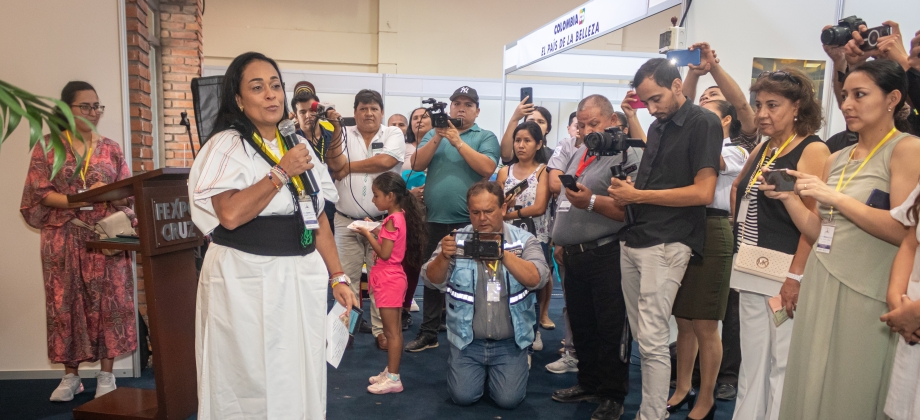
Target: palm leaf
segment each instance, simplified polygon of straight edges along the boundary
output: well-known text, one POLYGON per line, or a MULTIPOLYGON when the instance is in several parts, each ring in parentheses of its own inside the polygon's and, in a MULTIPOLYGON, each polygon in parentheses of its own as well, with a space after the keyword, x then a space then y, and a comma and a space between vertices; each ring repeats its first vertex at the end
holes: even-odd
MULTIPOLYGON (((54 98, 39 96, 4 81, 0 80, 0 146, 15 130, 24 118, 29 122, 30 130, 30 150, 40 143, 42 148, 46 153, 53 151, 53 168, 50 178, 54 178, 66 161, 66 149, 63 143, 63 130, 68 131, 86 144, 86 140, 76 129, 76 119, 79 118, 96 132, 96 127, 85 118, 75 115, 68 104, 54 98), (46 142, 43 135, 43 128, 46 124, 51 132, 46 142)), ((75 154, 77 165, 81 165, 88 150, 83 156, 75 154)))

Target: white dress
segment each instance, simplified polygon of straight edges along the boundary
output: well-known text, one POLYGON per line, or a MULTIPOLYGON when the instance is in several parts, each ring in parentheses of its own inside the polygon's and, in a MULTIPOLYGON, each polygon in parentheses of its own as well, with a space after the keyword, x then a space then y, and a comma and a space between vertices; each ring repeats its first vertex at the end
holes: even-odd
MULTIPOLYGON (((920 345, 910 346, 899 336, 884 413, 895 420, 920 419, 920 345)), ((907 212, 914 203, 920 191, 919 184, 901 206, 891 210, 891 216, 906 226, 915 226, 918 221, 909 219, 907 212)), ((914 258, 913 268, 907 290, 908 297, 913 301, 920 299, 920 248, 914 258)), ((918 230, 918 240, 920 240, 920 230, 918 230)))
MULTIPOLYGON (((318 251, 302 256, 275 257, 254 255, 221 245, 211 244, 205 258, 199 281, 196 316, 196 357, 198 378, 199 420, 259 419, 324 419, 326 407, 325 316, 327 289, 327 271, 318 251)), ((193 199, 191 217, 201 232, 210 233, 219 225, 210 197, 231 189, 241 190, 255 184, 269 172, 270 167, 236 131, 227 130, 212 138, 201 150, 192 167, 189 179, 189 194, 193 199)), ((289 215, 295 213, 291 195, 283 188, 259 215, 289 215)), ((315 166, 313 173, 321 187, 317 214, 322 214, 323 192, 336 191, 325 167, 308 147, 315 166)), ((274 139, 266 142, 278 156, 277 143, 274 139)))

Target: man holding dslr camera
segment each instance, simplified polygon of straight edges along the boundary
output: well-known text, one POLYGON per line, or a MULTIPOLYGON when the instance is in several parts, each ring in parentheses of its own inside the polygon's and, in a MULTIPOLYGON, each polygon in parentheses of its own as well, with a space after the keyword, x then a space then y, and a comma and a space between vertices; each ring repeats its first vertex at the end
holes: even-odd
POLYGON ((715 192, 723 136, 720 120, 716 115, 695 105, 683 95, 681 77, 677 68, 664 58, 655 58, 640 66, 632 83, 640 100, 646 103, 649 111, 657 120, 649 127, 647 146, 635 181, 612 179, 608 193, 619 205, 628 205, 631 218, 628 228, 624 231, 621 258, 623 287, 631 327, 640 347, 643 393, 638 419, 659 420, 667 417, 667 402, 671 369, 668 343, 670 336, 669 322, 673 303, 692 254, 702 255, 706 223, 706 205, 712 203, 715 192))
MULTIPOLYGON (((633 148, 613 156, 589 156, 588 146, 581 143, 562 170, 563 194, 560 194, 552 237, 556 245, 562 247, 565 270, 565 300, 575 351, 578 356, 578 384, 572 387, 555 391, 551 397, 558 402, 575 402, 597 400, 601 403, 591 417, 596 420, 619 419, 623 412, 623 403, 628 391, 630 333, 626 328, 626 310, 620 278, 620 245, 616 234, 624 226, 625 210, 606 194, 611 181, 611 168, 622 164, 623 153, 627 155, 626 168, 638 164, 641 157, 641 150, 633 148), (574 186, 569 181, 572 177, 578 181, 574 186)), ((577 110, 578 137, 583 143, 588 135, 603 135, 606 128, 618 126, 618 119, 609 100, 601 95, 591 95, 580 101, 577 110)))
MULTIPOLYGON (((466 198, 467 190, 475 183, 492 175, 499 159, 500 149, 497 138, 491 131, 480 129, 475 122, 480 112, 478 92, 470 86, 459 87, 451 96, 450 113, 451 119, 459 118, 463 121, 459 127, 450 122, 439 127, 435 122, 437 113, 435 104, 429 109, 435 128, 427 133, 421 141, 413 158, 412 169, 416 171, 428 170, 424 198, 428 213, 429 243, 425 253, 430 254, 437 247, 439 239, 453 230, 467 225, 469 221, 466 198)), ((445 298, 439 291, 426 287, 424 291, 424 304, 423 321, 417 338, 406 345, 406 351, 417 352, 438 346, 438 333, 445 298)))
POLYGON ((525 398, 529 371, 527 349, 534 340, 534 326, 536 322, 535 297, 531 292, 543 287, 549 279, 550 270, 544 257, 540 242, 527 231, 504 223, 503 217, 507 209, 503 190, 499 184, 483 180, 474 184, 466 194, 470 224, 443 237, 429 261, 422 268, 421 276, 429 286, 447 292, 448 312, 447 317, 450 352, 448 362, 448 386, 452 400, 459 405, 471 405, 482 397, 487 375, 492 400, 501 408, 513 409, 525 398))

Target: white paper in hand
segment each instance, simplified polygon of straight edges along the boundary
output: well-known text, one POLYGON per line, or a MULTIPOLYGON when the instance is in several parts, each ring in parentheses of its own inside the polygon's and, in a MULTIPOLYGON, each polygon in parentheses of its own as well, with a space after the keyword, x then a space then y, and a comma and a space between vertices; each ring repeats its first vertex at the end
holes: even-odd
POLYGON ((341 360, 348 342, 349 336, 347 327, 340 317, 345 311, 345 308, 340 304, 337 301, 326 317, 326 352, 325 350, 326 361, 335 368, 337 368, 341 360))
POLYGON ((346 227, 351 230, 356 231, 358 227, 362 227, 370 231, 372 231, 381 225, 379 222, 375 222, 359 220, 355 220, 346 227))

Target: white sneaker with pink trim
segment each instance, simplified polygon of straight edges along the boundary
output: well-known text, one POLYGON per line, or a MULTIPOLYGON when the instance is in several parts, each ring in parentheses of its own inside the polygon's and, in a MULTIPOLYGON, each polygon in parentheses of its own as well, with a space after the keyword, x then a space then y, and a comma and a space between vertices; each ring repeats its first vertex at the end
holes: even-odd
POLYGON ((403 391, 403 386, 401 381, 394 381, 388 377, 385 377, 383 380, 372 385, 367 388, 370 393, 377 394, 398 393, 403 391))
POLYGON ((379 382, 381 382, 387 377, 388 371, 388 367, 385 367, 384 371, 375 376, 370 377, 369 379, 369 383, 373 385, 379 382))

